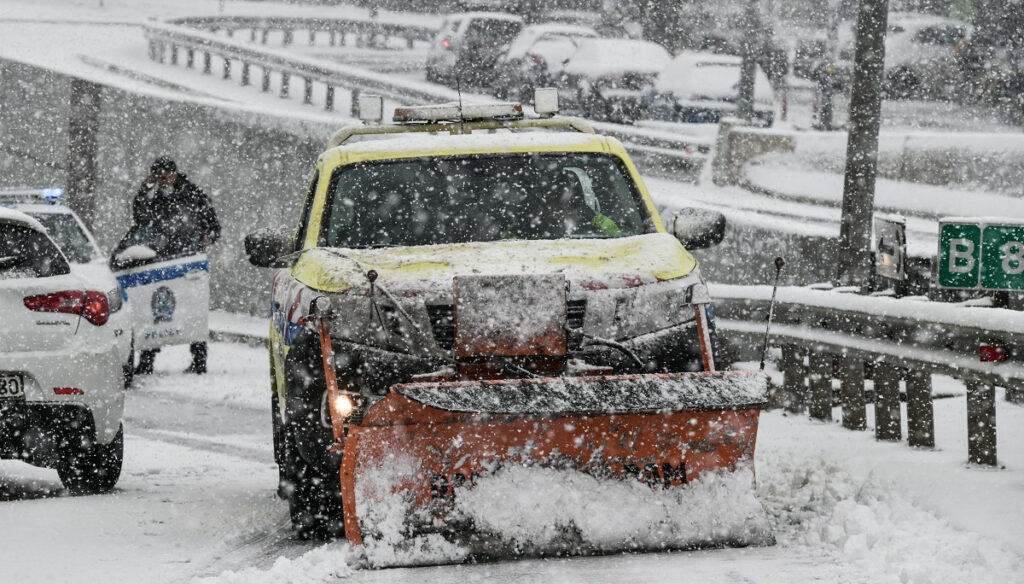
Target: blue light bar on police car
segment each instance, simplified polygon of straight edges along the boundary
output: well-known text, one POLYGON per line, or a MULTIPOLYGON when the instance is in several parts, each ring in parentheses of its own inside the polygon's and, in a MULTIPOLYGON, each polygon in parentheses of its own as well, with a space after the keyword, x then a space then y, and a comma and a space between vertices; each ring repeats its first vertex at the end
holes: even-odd
POLYGON ((63 189, 60 187, 50 187, 41 189, 40 196, 44 199, 50 201, 56 201, 61 197, 63 193, 63 189))

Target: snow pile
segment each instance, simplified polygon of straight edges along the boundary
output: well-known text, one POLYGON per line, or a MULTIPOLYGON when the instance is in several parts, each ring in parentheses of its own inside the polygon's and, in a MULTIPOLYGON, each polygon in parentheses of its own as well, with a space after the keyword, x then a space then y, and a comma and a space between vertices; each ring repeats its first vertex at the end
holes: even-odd
POLYGON ((211 578, 198 578, 193 581, 199 584, 255 584, 261 582, 298 584, 327 582, 349 577, 353 571, 348 562, 351 555, 349 545, 341 543, 331 543, 310 551, 295 560, 279 556, 271 568, 264 570, 252 567, 237 571, 229 571, 211 578))
POLYGON ((470 520, 478 531, 495 535, 510 549, 527 552, 565 548, 599 552, 690 548, 718 544, 769 544, 772 539, 765 515, 753 492, 753 474, 749 469, 705 475, 701 480, 678 488, 654 489, 639 481, 603 479, 574 470, 561 470, 545 467, 510 466, 479 480, 473 488, 457 490, 455 507, 458 514, 470 520), (537 493, 548 493, 546 497, 538 498, 537 493))
POLYGON ((620 551, 677 549, 723 545, 764 545, 773 542, 765 513, 753 494, 753 475, 748 469, 705 475, 703 479, 679 488, 654 489, 638 481, 596 477, 579 471, 537 466, 507 466, 478 479, 473 487, 456 487, 453 504, 444 511, 444 525, 437 525, 433 510, 414 505, 410 496, 379 497, 381 485, 410 476, 396 465, 372 470, 356 487, 361 525, 372 528, 372 532, 363 532, 365 557, 370 566, 405 566, 465 561, 469 557, 512 557, 528 555, 584 554, 620 551), (436 528, 456 526, 456 534, 448 539, 438 533, 436 528))
POLYGON ((768 466, 769 472, 761 472, 758 495, 770 517, 780 544, 785 547, 818 549, 836 558, 834 570, 861 574, 861 578, 876 583, 896 582, 908 584, 951 582, 993 583, 1024 582, 1024 560, 980 535, 955 529, 945 520, 916 506, 898 492, 895 485, 886 486, 871 477, 863 481, 855 480, 842 466, 823 458, 815 460, 779 460, 768 466))

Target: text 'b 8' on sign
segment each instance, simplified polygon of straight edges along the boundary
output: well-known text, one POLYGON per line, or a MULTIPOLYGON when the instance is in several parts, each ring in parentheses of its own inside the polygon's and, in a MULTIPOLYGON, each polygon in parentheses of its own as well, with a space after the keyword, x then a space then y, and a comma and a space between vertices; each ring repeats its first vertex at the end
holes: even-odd
POLYGON ((965 288, 995 290, 1024 290, 1024 221, 994 219, 990 220, 945 218, 940 220, 939 252, 938 257, 938 286, 948 288, 965 288))

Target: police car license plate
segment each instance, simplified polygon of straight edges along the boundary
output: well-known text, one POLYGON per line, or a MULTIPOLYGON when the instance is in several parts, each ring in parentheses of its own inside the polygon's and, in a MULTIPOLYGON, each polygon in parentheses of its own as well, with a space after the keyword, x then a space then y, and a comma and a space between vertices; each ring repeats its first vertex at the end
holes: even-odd
POLYGON ((24 397, 24 380, 22 374, 18 373, 4 373, 0 372, 0 400, 7 399, 24 397))

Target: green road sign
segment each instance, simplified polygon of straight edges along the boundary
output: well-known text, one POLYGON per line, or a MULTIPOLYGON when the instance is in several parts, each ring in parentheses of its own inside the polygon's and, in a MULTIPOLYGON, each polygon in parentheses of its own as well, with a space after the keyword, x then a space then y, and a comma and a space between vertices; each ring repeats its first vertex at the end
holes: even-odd
POLYGON ((1024 290, 1024 222, 1009 221, 989 222, 966 219, 942 219, 940 222, 938 280, 939 287, 997 290, 1024 290))
POLYGON ((978 286, 980 268, 981 230, 978 225, 952 223, 942 225, 940 230, 939 245, 939 273, 938 282, 940 287, 967 288, 974 288, 978 286))
POLYGON ((1024 225, 1013 226, 1005 225, 990 225, 985 227, 982 240, 981 287, 987 289, 1010 290, 1024 290, 1024 225))

